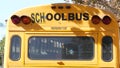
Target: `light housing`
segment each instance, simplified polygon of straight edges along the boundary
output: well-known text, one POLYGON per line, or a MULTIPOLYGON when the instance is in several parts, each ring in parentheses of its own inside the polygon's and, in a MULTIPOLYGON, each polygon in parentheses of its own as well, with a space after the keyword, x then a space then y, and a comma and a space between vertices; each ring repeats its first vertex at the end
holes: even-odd
POLYGON ((111 18, 108 16, 104 16, 102 20, 102 22, 106 25, 110 24, 111 22, 111 18))
POLYGON ((11 19, 12 23, 17 24, 21 23, 20 22, 20 17, 16 15, 12 15, 14 16, 11 16, 11 19))
POLYGON ((52 9, 56 9, 56 6, 51 6, 52 9))
POLYGON ((21 21, 25 24, 29 24, 31 22, 31 18, 27 16, 23 15, 22 17, 21 15, 21 21))
POLYGON ((66 5, 66 9, 70 9, 72 7, 68 5, 67 7, 66 5))
POLYGON ((99 16, 95 15, 94 15, 91 20, 93 24, 99 24, 101 20, 101 18, 99 16))

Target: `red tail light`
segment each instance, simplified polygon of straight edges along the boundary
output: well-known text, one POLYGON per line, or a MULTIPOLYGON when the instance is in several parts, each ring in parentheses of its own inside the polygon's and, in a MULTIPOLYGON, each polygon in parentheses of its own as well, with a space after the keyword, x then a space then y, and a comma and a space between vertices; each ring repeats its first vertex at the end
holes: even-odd
POLYGON ((107 25, 111 23, 111 18, 108 16, 104 16, 102 20, 103 23, 107 25))
POLYGON ((93 24, 99 24, 101 20, 101 18, 99 16, 95 15, 94 15, 91 20, 93 24))
POLYGON ((29 24, 31 22, 31 18, 27 16, 21 16, 21 21, 25 24, 29 24))
POLYGON ((12 22, 15 24, 21 23, 20 22, 20 17, 16 15, 13 15, 11 18, 12 22))

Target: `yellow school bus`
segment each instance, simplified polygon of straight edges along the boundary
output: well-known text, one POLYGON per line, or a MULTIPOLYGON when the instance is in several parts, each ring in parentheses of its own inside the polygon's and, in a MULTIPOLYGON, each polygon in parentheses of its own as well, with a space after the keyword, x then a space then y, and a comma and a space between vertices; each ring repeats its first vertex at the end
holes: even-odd
POLYGON ((4 68, 119 68, 119 44, 118 39, 119 41, 118 30, 118 24, 114 15, 107 11, 92 7, 83 5, 72 4, 60 3, 56 3, 58 4, 53 4, 38 6, 29 7, 18 11, 11 15, 7 22, 7 29, 5 46, 4 63, 4 68))

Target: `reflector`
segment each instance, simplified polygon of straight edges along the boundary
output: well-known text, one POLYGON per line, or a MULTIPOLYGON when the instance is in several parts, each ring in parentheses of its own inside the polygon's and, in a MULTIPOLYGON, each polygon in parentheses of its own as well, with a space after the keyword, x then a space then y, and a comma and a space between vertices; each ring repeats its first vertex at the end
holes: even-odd
POLYGON ((101 20, 101 18, 99 16, 95 15, 94 15, 91 20, 93 24, 99 24, 101 20))
POLYGON ((29 24, 31 21, 30 17, 23 15, 25 16, 21 16, 21 21, 25 24, 29 24))
POLYGON ((11 16, 12 23, 16 24, 20 23, 20 17, 16 15, 12 15, 14 16, 11 16))
POLYGON ((104 16, 102 20, 103 23, 107 25, 111 23, 111 18, 108 16, 104 16))

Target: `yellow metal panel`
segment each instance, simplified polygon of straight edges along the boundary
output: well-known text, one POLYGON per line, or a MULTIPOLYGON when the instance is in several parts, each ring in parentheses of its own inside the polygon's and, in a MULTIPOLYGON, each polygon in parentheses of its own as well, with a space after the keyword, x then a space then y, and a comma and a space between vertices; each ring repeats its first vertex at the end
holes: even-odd
POLYGON ((49 4, 51 5, 36 6, 23 9, 20 10, 14 13, 13 15, 17 15, 20 17, 24 15, 26 15, 30 17, 34 22, 35 23, 31 22, 31 23, 26 25, 21 22, 18 24, 17 25, 13 24, 10 18, 9 19, 7 23, 7 31, 5 47, 5 58, 4 67, 7 68, 49 68, 91 68, 120 68, 118 67, 119 63, 118 62, 119 58, 118 54, 119 54, 118 33, 118 24, 114 15, 107 11, 96 8, 95 8, 88 6, 73 4, 49 4), (83 61, 73 60, 75 61, 67 60, 68 61, 62 60, 45 60, 39 61, 41 60, 32 60, 28 58, 28 38, 32 36, 90 36, 94 37, 95 41, 94 53, 94 57, 93 60, 89 61, 83 61), (107 36, 105 35, 111 36, 113 39, 113 60, 110 62, 104 62, 101 58, 101 40, 103 36, 107 36), (21 47, 22 45, 21 52, 21 57, 19 61, 12 61, 10 58, 9 60, 10 43, 11 37, 14 35, 19 35, 21 38, 22 42, 21 47), (99 24, 93 24, 91 21, 91 19, 93 15, 97 15, 102 19, 105 15, 110 16, 110 17, 112 20, 110 24, 108 25, 103 24, 102 20, 99 24), (72 8, 67 9, 66 10, 66 6, 70 6, 72 8), (53 6, 57 8, 53 9, 52 8, 53 6), (61 5, 64 8, 60 9, 61 5), (63 64, 64 62, 64 66, 59 64, 63 64), (70 16, 73 15, 72 17, 70 16), (78 19, 80 20, 77 20, 78 19))

